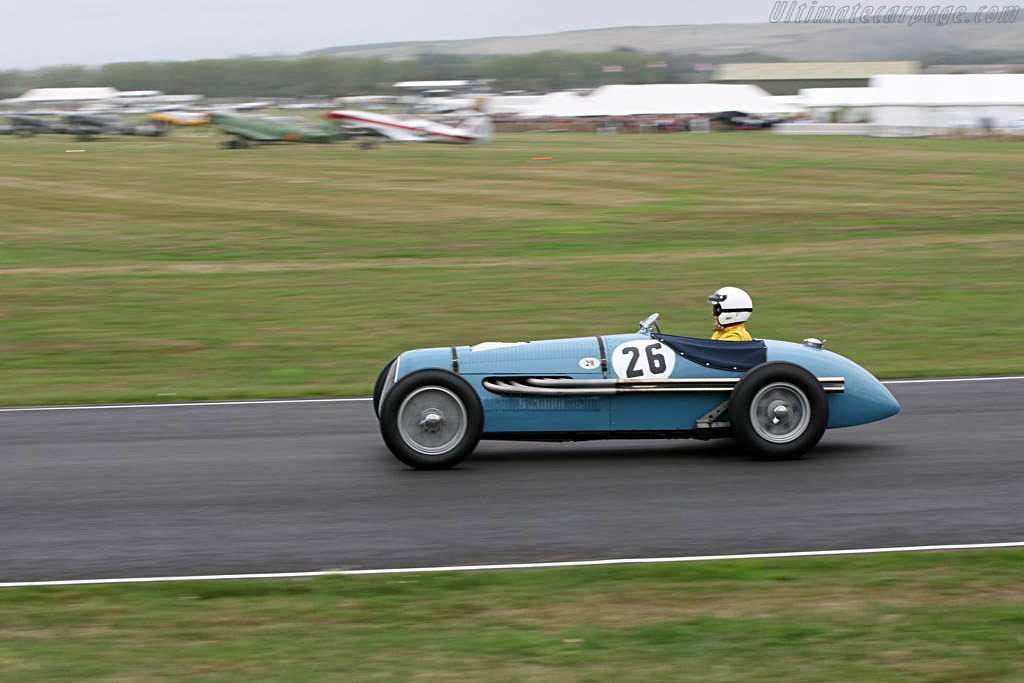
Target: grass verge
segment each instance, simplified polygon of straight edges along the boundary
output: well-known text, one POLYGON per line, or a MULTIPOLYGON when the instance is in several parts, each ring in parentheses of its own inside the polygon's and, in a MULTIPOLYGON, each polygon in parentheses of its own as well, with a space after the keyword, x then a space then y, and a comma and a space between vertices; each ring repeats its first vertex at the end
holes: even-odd
POLYGON ((639 317, 658 309, 669 332, 702 336, 710 331, 705 295, 728 282, 751 290, 758 308, 750 327, 758 336, 794 340, 816 335, 881 376, 1022 373, 1024 352, 1002 329, 1024 328, 1024 311, 1012 286, 1024 257, 1024 169, 1014 142, 796 138, 754 133, 615 137, 565 134, 510 134, 487 146, 464 148, 394 144, 367 153, 345 145, 281 145, 249 150, 222 150, 210 133, 175 132, 169 140, 111 139, 74 144, 62 136, 0 139, 0 286, 5 291, 0 316, 0 404, 365 394, 382 364, 398 351, 414 347, 631 331, 639 317))
POLYGON ((1024 592, 1020 578, 1024 550, 983 551, 561 569, 324 578, 308 580, 207 582, 61 588, 27 588, 0 591, 0 655, 5 681, 72 680, 294 681, 333 680, 652 681, 819 680, 1018 680, 1024 655, 1024 592))

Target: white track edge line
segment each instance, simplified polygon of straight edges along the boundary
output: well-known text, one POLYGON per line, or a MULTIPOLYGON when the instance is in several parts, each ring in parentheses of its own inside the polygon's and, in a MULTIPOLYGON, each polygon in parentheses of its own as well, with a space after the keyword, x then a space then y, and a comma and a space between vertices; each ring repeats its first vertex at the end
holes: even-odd
POLYGON ((204 401, 173 403, 106 404, 100 405, 36 406, 0 408, 0 412, 29 412, 52 411, 83 410, 139 409, 150 408, 187 407, 234 406, 277 404, 292 404, 367 401, 373 400, 369 397, 348 397, 344 398, 286 399, 223 401, 204 401))
POLYGON ((255 579, 277 579, 424 573, 581 567, 592 566, 697 562, 761 559, 773 559, 936 551, 949 551, 1024 547, 1024 540, 1011 542, 935 545, 788 552, 646 558, 617 559, 451 566, 354 570, 337 569, 320 571, 153 577, 8 582, 0 582, 0 588, 118 584, 255 579))
POLYGON ((1024 379, 1024 375, 1018 375, 1016 376, 971 377, 953 378, 915 379, 901 380, 887 380, 880 382, 884 385, 897 384, 934 383, 969 382, 1006 380, 1017 380, 1024 379))
MULTIPOLYGON (((234 406, 257 405, 345 402, 369 401, 372 397, 346 397, 338 398, 288 399, 220 401, 203 401, 172 403, 104 404, 100 405, 34 406, 0 408, 0 413, 11 412, 29 412, 89 410, 140 409, 153 408, 234 406)), ((973 377, 895 380, 887 380, 880 382, 884 385, 932 383, 974 382, 985 381, 1016 380, 1024 379, 1024 375, 1012 376, 973 377)))

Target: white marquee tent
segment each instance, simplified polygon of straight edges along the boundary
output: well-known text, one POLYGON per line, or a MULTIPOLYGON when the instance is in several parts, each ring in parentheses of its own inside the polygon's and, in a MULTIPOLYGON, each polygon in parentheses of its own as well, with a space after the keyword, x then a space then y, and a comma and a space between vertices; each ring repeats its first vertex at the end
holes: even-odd
POLYGON ((73 88, 42 88, 28 90, 19 97, 0 101, 3 105, 26 105, 30 106, 43 104, 64 105, 81 105, 91 103, 102 103, 118 105, 177 105, 182 106, 194 103, 202 99, 201 95, 188 94, 184 95, 168 95, 156 90, 120 91, 111 87, 75 87, 73 88))
MULTIPOLYGON (((706 114, 730 111, 737 111, 749 114, 779 114, 800 111, 792 102, 776 98, 755 85, 693 84, 654 84, 650 85, 607 85, 583 95, 571 92, 559 92, 540 97, 523 98, 519 114, 528 117, 549 117, 556 118, 651 115, 706 114)), ((512 106, 511 98, 505 98, 501 104, 503 108, 512 106)))
POLYGON ((42 88, 29 90, 17 98, 2 101, 5 105, 28 105, 48 103, 77 103, 103 101, 118 95, 119 91, 115 88, 105 87, 82 87, 78 88, 42 88))
POLYGON ((984 120, 993 127, 1004 127, 1012 121, 1024 120, 1024 74, 942 74, 938 75, 878 75, 869 80, 872 92, 871 123, 887 126, 944 127, 967 126, 978 127, 984 120))
POLYGON ((947 74, 878 75, 871 78, 869 88, 814 88, 801 90, 798 99, 800 105, 817 121, 844 124, 867 122, 866 127, 850 126, 815 127, 796 124, 778 127, 777 133, 816 133, 894 135, 925 135, 954 128, 1020 128, 1024 119, 1024 74, 947 74))
POLYGON ((872 105, 876 96, 874 89, 867 87, 850 87, 846 88, 819 88, 801 89, 796 101, 810 116, 819 121, 854 122, 867 120, 872 105))

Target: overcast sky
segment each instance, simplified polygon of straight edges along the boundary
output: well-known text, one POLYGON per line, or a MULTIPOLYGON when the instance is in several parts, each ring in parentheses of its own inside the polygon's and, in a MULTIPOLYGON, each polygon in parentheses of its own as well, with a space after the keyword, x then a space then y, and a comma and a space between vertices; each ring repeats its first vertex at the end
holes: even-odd
POLYGON ((707 23, 750 23, 767 21, 773 0, 688 1, 684 0, 593 0, 568 2, 547 0, 377 0, 366 3, 340 0, 44 0, 12 0, 6 4, 0 24, 0 70, 60 64, 99 64, 122 61, 177 60, 228 57, 242 55, 292 54, 333 46, 399 41, 461 39, 623 26, 707 23))

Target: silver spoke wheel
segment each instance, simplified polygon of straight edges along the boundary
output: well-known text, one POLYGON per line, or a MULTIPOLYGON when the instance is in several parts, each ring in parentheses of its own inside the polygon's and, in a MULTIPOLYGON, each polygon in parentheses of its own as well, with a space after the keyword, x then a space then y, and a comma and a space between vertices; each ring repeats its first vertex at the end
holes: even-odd
POLYGON ((397 426, 400 437, 411 449, 424 455, 433 456, 446 454, 458 445, 466 434, 468 419, 466 408, 462 401, 454 392, 445 387, 433 385, 429 385, 414 389, 402 402, 397 411, 397 426))
POLYGON ((809 399, 801 389, 789 382, 775 382, 766 385, 756 393, 750 405, 750 423, 757 435, 769 442, 779 444, 788 443, 800 437, 806 430, 810 422, 811 412, 809 399))

